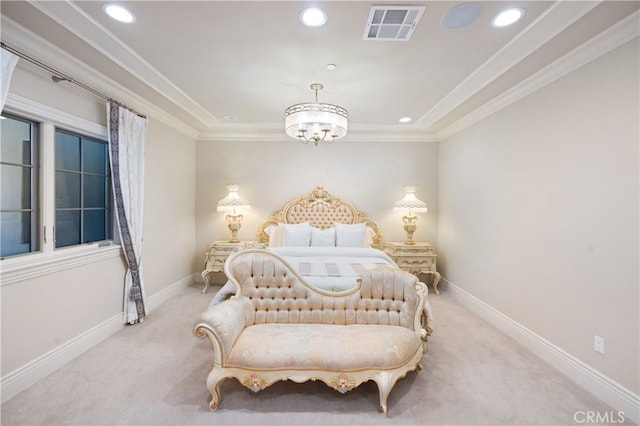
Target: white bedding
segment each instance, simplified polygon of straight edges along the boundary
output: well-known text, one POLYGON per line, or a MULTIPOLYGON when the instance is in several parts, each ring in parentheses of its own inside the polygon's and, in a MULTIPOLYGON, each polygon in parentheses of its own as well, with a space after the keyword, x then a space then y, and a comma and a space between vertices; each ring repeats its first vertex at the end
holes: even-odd
POLYGON ((368 271, 381 266, 396 266, 390 257, 380 250, 369 248, 323 247, 281 247, 270 249, 275 253, 285 258, 290 265, 311 284, 323 290, 342 291, 355 287, 357 278, 368 271))
MULTIPOLYGON (((385 265, 396 266, 392 259, 383 251, 371 248, 333 247, 274 247, 269 250, 283 257, 307 282, 320 289, 332 291, 342 291, 352 288, 356 285, 357 279, 367 271, 385 265)), ((210 304, 214 304, 226 299, 235 292, 235 287, 228 281, 216 294, 210 304)))

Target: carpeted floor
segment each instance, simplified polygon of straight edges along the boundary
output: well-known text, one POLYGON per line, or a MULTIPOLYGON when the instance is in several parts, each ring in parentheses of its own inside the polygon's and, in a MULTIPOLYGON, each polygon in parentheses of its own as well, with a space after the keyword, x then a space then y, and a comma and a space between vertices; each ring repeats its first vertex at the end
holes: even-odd
POLYGON ((216 287, 203 296, 195 285, 152 312, 143 324, 126 328, 2 405, 1 422, 5 425, 126 425, 190 425, 194 424, 273 425, 297 424, 402 425, 564 425, 576 423, 573 415, 578 411, 608 411, 612 409, 586 392, 448 296, 445 288, 440 296, 430 295, 430 301, 435 315, 434 332, 422 363, 424 371, 411 373, 396 384, 388 400, 388 417, 378 414, 378 393, 374 383, 368 382, 343 396, 319 382, 296 383, 281 382, 255 394, 234 380, 227 380, 221 385, 222 401, 218 411, 210 412, 208 406, 209 395, 205 382, 211 366, 211 350, 208 341, 197 339, 192 333, 192 325, 211 300, 216 287))

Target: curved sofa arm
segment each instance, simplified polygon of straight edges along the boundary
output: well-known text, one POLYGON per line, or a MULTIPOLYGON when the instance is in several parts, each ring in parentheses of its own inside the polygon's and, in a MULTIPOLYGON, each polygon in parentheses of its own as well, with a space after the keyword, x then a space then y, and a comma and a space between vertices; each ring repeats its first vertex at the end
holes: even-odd
POLYGON ((227 356, 240 333, 245 328, 246 320, 246 309, 248 308, 242 300, 234 299, 229 299, 210 307, 201 315, 200 320, 195 326, 195 335, 201 338, 209 337, 214 351, 214 363, 217 365, 223 365, 227 356))

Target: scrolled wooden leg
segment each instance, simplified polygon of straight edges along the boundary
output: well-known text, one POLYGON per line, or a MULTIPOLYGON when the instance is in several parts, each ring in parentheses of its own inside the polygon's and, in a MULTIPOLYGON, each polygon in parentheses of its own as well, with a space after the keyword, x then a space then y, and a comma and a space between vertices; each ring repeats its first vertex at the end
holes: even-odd
POLYGON ((441 294, 440 293, 438 290, 438 284, 441 279, 441 275, 438 271, 434 272, 434 278, 433 287, 436 294, 437 295, 441 294))
POLYGON ((374 380, 378 386, 379 394, 379 410, 383 415, 387 415, 387 400, 390 393, 395 383, 396 379, 392 374, 385 372, 381 372, 374 380))
POLYGON ((212 411, 217 409, 220 405, 221 399, 220 393, 218 388, 220 383, 225 377, 221 374, 221 368, 214 367, 208 376, 207 381, 207 385, 211 394, 212 398, 209 406, 212 411))
POLYGON ((212 398, 210 403, 209 405, 211 412, 215 410, 219 407, 220 401, 219 393, 216 387, 215 389, 211 389, 212 398))
POLYGON ((203 271, 202 274, 201 273, 205 285, 201 292, 203 294, 205 294, 207 291, 209 284, 209 272, 211 271, 203 271))

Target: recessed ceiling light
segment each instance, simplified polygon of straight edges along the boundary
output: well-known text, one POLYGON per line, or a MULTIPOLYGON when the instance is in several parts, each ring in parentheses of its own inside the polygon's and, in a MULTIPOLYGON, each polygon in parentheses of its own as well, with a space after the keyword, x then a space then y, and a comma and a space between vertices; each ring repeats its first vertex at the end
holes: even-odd
POLYGON ((108 14, 112 18, 120 22, 127 23, 131 23, 135 22, 136 18, 130 11, 123 7, 118 5, 112 4, 104 4, 103 7, 104 12, 108 14))
POLYGON ((521 8, 512 8, 503 11, 496 15, 490 24, 495 27, 503 27, 511 25, 516 22, 524 16, 525 10, 521 8))
POLYGON ((312 7, 303 10, 300 15, 300 18, 306 26, 314 27, 321 26, 325 24, 327 20, 327 16, 325 12, 318 8, 312 7))
POLYGON ((450 29, 459 29, 470 25, 478 19, 482 12, 482 6, 477 4, 469 3, 467 4, 462 4, 451 9, 444 15, 441 21, 441 25, 445 28, 450 29))
POLYGON ((326 65, 326 69, 331 70, 335 70, 337 68, 336 64, 331 64, 333 63, 326 65))
POLYGON ((402 123, 408 123, 412 121, 411 117, 403 117, 399 119, 399 122, 402 123))

